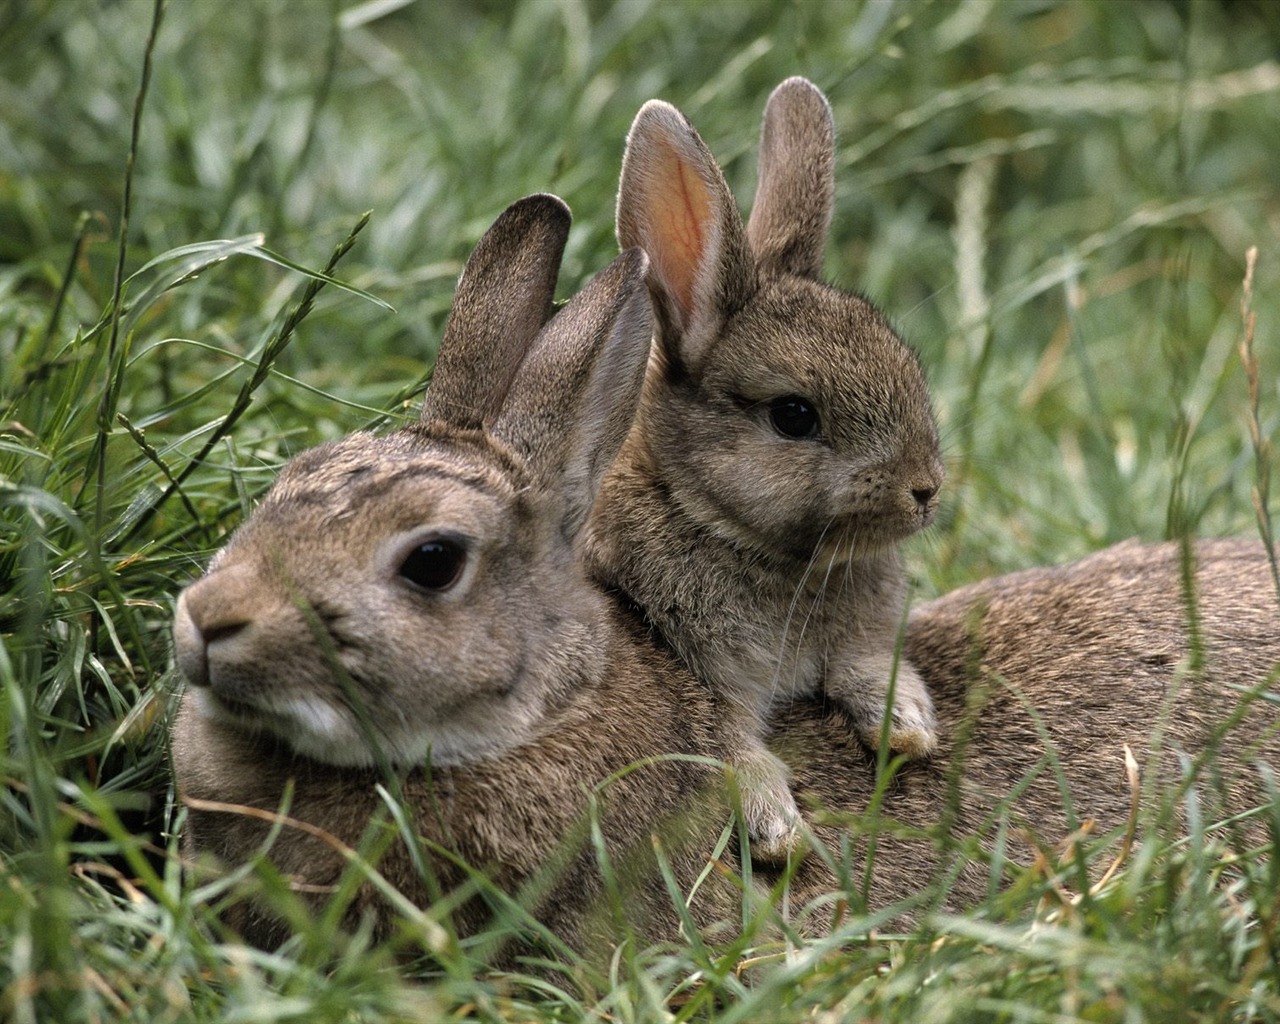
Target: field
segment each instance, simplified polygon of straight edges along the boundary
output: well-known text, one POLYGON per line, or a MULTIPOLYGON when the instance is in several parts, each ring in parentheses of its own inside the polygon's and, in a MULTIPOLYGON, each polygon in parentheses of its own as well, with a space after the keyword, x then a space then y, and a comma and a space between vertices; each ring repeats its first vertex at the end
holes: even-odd
POLYGON ((933 388, 950 472, 939 522, 910 547, 916 601, 995 573, 1070 560, 1122 539, 1267 533, 1272 447, 1280 427, 1280 12, 1264 0, 1104 3, 1044 0, 711 2, 214 0, 8 0, 0 11, 0 711, 7 744, 0 752, 0 1018, 15 1021, 138 1021, 1069 1021, 1280 1020, 1280 970, 1272 927, 1280 900, 1280 864, 1229 873, 1212 842, 1148 848, 1097 901, 1058 908, 1049 876, 999 904, 904 935, 853 931, 743 979, 737 958, 697 948, 620 952, 613 972, 553 985, 521 972, 499 976, 458 950, 402 971, 390 953, 322 918, 300 923, 296 941, 270 954, 239 947, 214 917, 222 891, 183 883, 164 733, 177 691, 168 633, 174 601, 292 453, 361 426, 383 427, 415 416, 462 259, 508 202, 539 190, 562 195, 576 215, 559 289, 565 298, 614 255, 613 201, 626 127, 646 98, 670 99, 697 125, 747 209, 764 98, 785 76, 804 73, 830 96, 839 134, 837 206, 828 277, 880 304, 919 353, 933 388))

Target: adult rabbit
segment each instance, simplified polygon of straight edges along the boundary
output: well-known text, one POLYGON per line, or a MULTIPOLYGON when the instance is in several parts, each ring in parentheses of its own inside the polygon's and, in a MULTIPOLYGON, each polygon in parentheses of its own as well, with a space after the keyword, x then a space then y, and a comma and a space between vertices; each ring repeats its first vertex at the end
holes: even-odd
MULTIPOLYGON (((291 459, 255 511, 178 601, 174 628, 177 664, 189 685, 175 723, 171 748, 178 787, 187 797, 275 811, 293 779, 292 815, 355 844, 379 805, 378 784, 401 786, 417 827, 507 883, 525 880, 583 820, 588 787, 657 751, 715 753, 708 702, 672 717, 669 693, 685 670, 653 646, 585 576, 573 547, 605 470, 630 426, 641 386, 652 327, 642 251, 629 249, 548 321, 570 217, 566 206, 552 196, 533 196, 511 206, 481 239, 460 280, 421 420, 383 437, 362 431, 291 459)), ((630 842, 634 821, 656 822, 707 787, 708 766, 671 759, 630 774, 609 791, 608 835, 630 842)), ((187 849, 233 863, 250 858, 262 840, 260 819, 205 810, 187 816, 187 849)), ((281 870, 322 888, 336 881, 345 863, 311 835, 286 829, 270 852, 281 870)), ((446 879, 425 877, 402 845, 380 864, 393 883, 424 905, 437 885, 462 882, 446 858, 435 867, 446 879)), ((280 921, 255 904, 245 906, 240 925, 261 942, 282 936, 280 921)), ((580 910, 600 888, 583 867, 555 903, 580 910)))
MULTIPOLYGON (((709 928, 740 916, 740 894, 708 865, 731 818, 716 760, 725 756, 717 697, 652 640, 644 618, 589 586, 572 549, 591 498, 637 398, 650 329, 642 255, 628 251, 544 326, 569 217, 559 201, 538 196, 512 206, 476 248, 461 282, 422 422, 379 439, 364 433, 299 456, 203 577, 181 596, 175 630, 179 665, 191 683, 175 722, 172 747, 177 786, 187 800, 186 850, 233 865, 265 853, 318 906, 350 866, 337 843, 361 847, 385 805, 378 788, 394 783, 427 856, 393 836, 377 868, 411 903, 430 908, 440 892, 468 891, 479 868, 561 939, 584 951, 603 948, 624 918, 650 938, 674 938, 682 920, 653 857, 661 849, 697 923, 709 928), (268 820, 282 807, 294 822, 276 831, 268 820)), ((1206 798, 1236 812, 1262 799, 1253 760, 1277 754, 1271 706, 1248 697, 1270 686, 1280 653, 1280 622, 1266 554, 1256 541, 1207 541, 1194 546, 1189 573, 1176 546, 1121 545, 1072 566, 1016 574, 969 586, 916 610, 904 642, 938 703, 939 756, 901 766, 878 804, 878 819, 905 825, 882 833, 867 896, 875 907, 933 892, 955 907, 983 898, 993 880, 971 867, 935 890, 960 839, 996 844, 1006 817, 1052 844, 1092 817, 1103 835, 1125 825, 1131 795, 1120 756, 1127 743, 1160 779, 1179 780, 1182 754, 1216 753, 1206 798)), ((883 778, 876 754, 857 739, 843 709, 803 698, 780 710, 773 742, 790 763, 815 836, 837 857, 853 823, 854 876, 867 812, 883 778)), ((839 894, 838 860, 809 856, 791 882, 797 923, 812 931, 829 926, 830 915, 805 912, 839 894)), ((288 928, 264 903, 243 902, 232 917, 249 940, 273 945, 288 928)), ((362 888, 351 915, 370 914, 379 936, 395 933, 400 914, 372 886, 362 888)), ((450 901, 458 930, 474 933, 495 913, 492 897, 450 901)), ((1033 856, 1015 844, 1010 861, 1033 856)))

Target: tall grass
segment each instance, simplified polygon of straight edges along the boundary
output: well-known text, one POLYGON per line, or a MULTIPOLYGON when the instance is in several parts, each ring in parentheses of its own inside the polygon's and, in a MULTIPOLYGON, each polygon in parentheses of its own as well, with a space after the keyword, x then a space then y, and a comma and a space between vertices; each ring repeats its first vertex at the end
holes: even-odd
POLYGON ((487 974, 460 952, 428 985, 407 982, 389 953, 325 920, 300 922, 297 940, 274 954, 240 948, 212 914, 223 891, 182 882, 162 737, 174 690, 167 634, 173 600, 292 452, 353 428, 410 416, 433 355, 460 261, 499 209, 529 191, 557 191, 577 214, 560 287, 566 295, 612 255, 612 196, 629 118, 652 95, 675 101, 696 123, 746 201, 763 98, 782 77, 803 72, 831 96, 841 143, 831 278, 879 301, 921 353, 935 389, 952 475, 941 523, 912 553, 921 597, 1005 569, 1063 561, 1122 538, 1267 531, 1268 468, 1277 429, 1280 303, 1280 18, 1264 3, 708 3, 623 2, 174 3, 16 0, 0 9, 0 696, 4 814, 0 818, 0 1016, 15 1020, 480 1020, 1273 1019, 1280 1016, 1272 925, 1280 881, 1265 864, 1229 867, 1202 841, 1149 850, 1098 898, 1067 899, 1051 866, 1028 871, 980 912, 896 937, 855 916, 829 940, 739 974, 750 947, 633 950, 611 977, 561 986, 487 974))

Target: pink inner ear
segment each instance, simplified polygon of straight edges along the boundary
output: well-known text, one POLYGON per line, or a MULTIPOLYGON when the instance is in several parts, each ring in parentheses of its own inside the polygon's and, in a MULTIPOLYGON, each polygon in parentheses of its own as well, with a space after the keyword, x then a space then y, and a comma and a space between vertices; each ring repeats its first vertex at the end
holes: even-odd
POLYGON ((706 256, 707 234, 712 207, 710 191, 697 171, 683 160, 675 147, 664 144, 657 148, 655 181, 659 184, 651 198, 651 227, 655 240, 649 253, 655 275, 677 303, 686 321, 693 311, 695 286, 700 266, 706 256))

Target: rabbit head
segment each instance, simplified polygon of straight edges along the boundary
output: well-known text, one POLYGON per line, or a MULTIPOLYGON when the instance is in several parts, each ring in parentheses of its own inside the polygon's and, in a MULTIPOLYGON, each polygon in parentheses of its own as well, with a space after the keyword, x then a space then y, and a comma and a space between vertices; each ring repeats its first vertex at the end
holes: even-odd
POLYGON ((831 111, 823 95, 805 79, 791 78, 776 89, 765 110, 755 205, 745 229, 720 168, 695 130, 679 111, 661 100, 645 103, 630 129, 619 189, 617 224, 622 247, 641 246, 650 258, 649 283, 656 311, 656 341, 636 436, 646 438, 659 475, 669 479, 694 516, 715 521, 732 540, 766 554, 865 553, 892 544, 931 522, 943 476, 937 431, 924 375, 915 355, 870 302, 827 286, 820 279, 834 192, 834 132, 831 111))
POLYGON ((531 739, 548 712, 602 672, 603 599, 586 584, 572 548, 606 467, 627 433, 641 388, 651 332, 643 253, 626 251, 548 321, 569 219, 568 207, 552 196, 530 196, 500 216, 465 264, 420 422, 381 437, 361 432, 293 458, 253 515, 178 600, 175 628, 177 662, 203 713, 236 728, 270 735, 308 759, 344 766, 417 763, 458 764, 485 757, 531 739))

